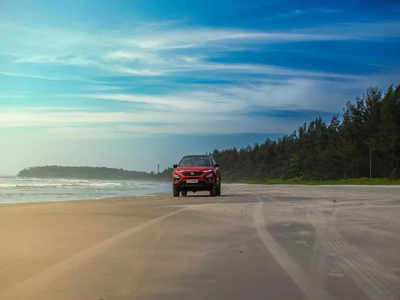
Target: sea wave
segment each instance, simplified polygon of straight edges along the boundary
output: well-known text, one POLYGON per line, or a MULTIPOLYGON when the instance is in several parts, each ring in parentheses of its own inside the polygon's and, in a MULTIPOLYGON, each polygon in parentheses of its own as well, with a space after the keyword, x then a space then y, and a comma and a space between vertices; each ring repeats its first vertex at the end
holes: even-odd
POLYGON ((7 177, 2 177, 0 180, 0 204, 10 203, 46 202, 89 199, 95 199, 113 197, 121 197, 137 195, 144 195, 159 192, 168 192, 170 189, 170 184, 166 183, 142 181, 131 180, 91 179, 35 178, 7 177))
POLYGON ((67 182, 52 183, 50 182, 45 183, 29 182, 24 183, 0 183, 0 189, 15 188, 69 188, 67 187, 76 188, 80 187, 85 188, 98 188, 117 187, 122 185, 121 183, 111 182, 67 182))

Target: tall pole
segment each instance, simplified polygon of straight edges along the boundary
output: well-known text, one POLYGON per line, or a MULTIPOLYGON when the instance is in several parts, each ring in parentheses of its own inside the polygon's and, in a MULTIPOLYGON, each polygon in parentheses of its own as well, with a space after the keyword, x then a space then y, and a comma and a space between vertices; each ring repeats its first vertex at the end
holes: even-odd
POLYGON ((369 177, 372 178, 372 150, 370 145, 369 150, 369 177))

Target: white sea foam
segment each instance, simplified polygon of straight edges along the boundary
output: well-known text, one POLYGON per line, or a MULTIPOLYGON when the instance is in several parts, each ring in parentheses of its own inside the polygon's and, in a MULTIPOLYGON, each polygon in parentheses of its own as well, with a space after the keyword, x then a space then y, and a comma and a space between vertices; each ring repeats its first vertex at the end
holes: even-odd
POLYGON ((60 187, 64 188, 73 187, 86 187, 90 188, 91 187, 96 188, 96 187, 100 188, 104 187, 117 187, 122 185, 121 183, 111 182, 96 182, 94 183, 86 182, 56 183, 49 182, 45 183, 38 183, 33 182, 29 183, 25 183, 0 183, 0 189, 3 188, 47 188, 51 187, 56 188, 60 187))
POLYGON ((156 192, 166 192, 170 190, 170 184, 166 183, 148 182, 144 182, 132 180, 97 180, 75 179, 54 179, 32 178, 0 177, 0 203, 36 202, 51 201, 76 200, 85 199, 94 199, 118 196, 144 195, 156 192))
POLYGON ((0 183, 0 189, 3 188, 14 188, 17 186, 14 184, 0 183))

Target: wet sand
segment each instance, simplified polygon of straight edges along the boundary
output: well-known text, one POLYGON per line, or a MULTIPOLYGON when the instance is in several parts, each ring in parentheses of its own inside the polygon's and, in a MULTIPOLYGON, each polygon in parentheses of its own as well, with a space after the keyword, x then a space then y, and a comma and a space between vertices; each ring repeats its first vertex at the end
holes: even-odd
POLYGON ((0 299, 75 299, 113 300, 118 299, 342 299, 400 299, 400 187, 245 185, 223 185, 223 197, 209 197, 204 194, 175 198, 168 194, 156 194, 151 196, 48 203, 0 205, 0 299))

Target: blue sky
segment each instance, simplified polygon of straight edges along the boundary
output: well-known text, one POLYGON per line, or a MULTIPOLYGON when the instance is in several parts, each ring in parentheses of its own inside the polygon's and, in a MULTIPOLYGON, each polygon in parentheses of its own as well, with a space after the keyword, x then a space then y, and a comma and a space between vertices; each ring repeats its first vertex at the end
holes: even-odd
POLYGON ((368 86, 386 87, 390 84, 399 84, 400 6, 399 1, 250 1, 106 1, 0 1, 0 133, 0 154, 4 161, 0 167, 0 174, 13 174, 25 166, 50 164, 110 166, 141 170, 152 170, 158 162, 165 168, 186 153, 202 153, 218 148, 239 147, 291 132, 299 125, 318 116, 328 119, 333 114, 340 111, 345 103, 361 95, 368 86))

